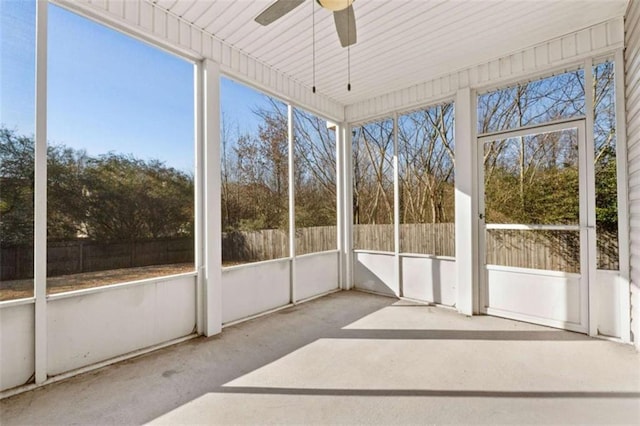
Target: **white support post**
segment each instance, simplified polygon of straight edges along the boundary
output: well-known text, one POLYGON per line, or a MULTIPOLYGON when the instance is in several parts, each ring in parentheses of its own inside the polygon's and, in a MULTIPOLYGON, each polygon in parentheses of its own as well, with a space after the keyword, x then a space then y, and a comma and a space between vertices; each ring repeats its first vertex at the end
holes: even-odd
POLYGON ((220 71, 219 64, 207 59, 203 61, 203 84, 202 88, 203 108, 203 149, 204 155, 203 162, 204 198, 203 206, 204 224, 203 228, 204 256, 203 264, 204 268, 203 315, 204 319, 203 329, 204 335, 211 336, 221 332, 222 320, 222 275, 221 220, 221 176, 220 141, 220 71))
POLYGON ((290 301, 293 305, 297 302, 296 281, 296 235, 295 212, 295 180, 294 143, 295 137, 294 108, 290 103, 288 106, 288 188, 289 202, 288 206, 289 220, 289 230, 288 228, 289 238, 290 276, 290 301))
POLYGON ((585 147, 586 168, 585 172, 586 180, 586 194, 581 194, 581 198, 586 196, 586 215, 587 239, 588 243, 587 248, 587 263, 586 268, 588 287, 588 335, 593 336, 598 335, 598 308, 596 294, 596 282, 597 256, 596 242, 597 236, 596 232, 595 197, 594 141, 594 121, 593 64, 591 58, 584 62, 586 135, 585 136, 586 145, 585 147))
POLYGON ((457 91, 455 101, 455 166, 456 170, 455 187, 455 244, 457 283, 457 311, 463 314, 470 315, 479 312, 478 293, 478 288, 480 269, 478 240, 479 218, 478 206, 477 155, 476 127, 475 119, 476 113, 474 109, 475 104, 470 88, 465 88, 457 91))
POLYGON ((343 173, 343 211, 339 213, 343 215, 344 231, 343 236, 344 276, 344 290, 353 289, 353 208, 352 159, 352 130, 350 125, 343 123, 339 127, 342 136, 343 144, 342 148, 343 156, 343 167, 340 172, 343 173))
POLYGON ((393 176, 394 198, 394 277, 398 290, 397 296, 402 297, 403 295, 403 289, 401 265, 400 250, 400 203, 399 166, 398 155, 399 151, 398 146, 398 115, 396 111, 393 116, 393 176))
POLYGON ((615 101, 616 109, 616 145, 617 177, 618 225, 619 267, 620 305, 620 335, 622 342, 631 343, 630 262, 630 235, 628 189, 627 148, 626 120, 624 58, 623 50, 619 49, 615 54, 614 63, 615 101))
POLYGON ((196 332, 201 335, 204 333, 204 295, 205 291, 204 287, 206 266, 205 239, 205 206, 204 202, 205 198, 204 185, 206 170, 204 166, 204 159, 205 155, 204 146, 204 106, 203 102, 204 88, 204 64, 200 62, 194 65, 194 112, 195 158, 195 186, 194 190, 195 196, 194 209, 195 213, 194 217, 195 225, 195 266, 197 273, 196 300, 196 332))
POLYGON ((46 289, 47 267, 47 40, 48 4, 47 0, 38 0, 36 4, 36 54, 35 109, 35 139, 34 232, 34 285, 35 307, 35 381, 37 385, 47 380, 47 312, 46 289))
POLYGON ((333 129, 335 133, 336 141, 336 218, 337 232, 336 236, 337 240, 338 260, 338 288, 344 289, 346 281, 345 276, 345 265, 346 257, 344 236, 345 234, 345 224, 343 211, 347 205, 344 199, 344 152, 343 148, 344 142, 343 131, 343 127, 338 125, 333 125, 333 129))

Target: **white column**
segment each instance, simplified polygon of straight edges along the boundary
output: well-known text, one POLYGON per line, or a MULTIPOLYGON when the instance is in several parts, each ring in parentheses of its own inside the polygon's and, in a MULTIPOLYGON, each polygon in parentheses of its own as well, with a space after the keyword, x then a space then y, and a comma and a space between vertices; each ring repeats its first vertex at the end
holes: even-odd
POLYGON ((402 297, 403 295, 403 286, 401 274, 400 241, 400 197, 398 147, 398 114, 394 112, 393 121, 393 177, 394 199, 394 277, 398 290, 397 296, 402 297))
POLYGON ((344 284, 343 289, 346 290, 353 288, 353 214, 352 159, 352 130, 350 125, 342 122, 339 127, 343 143, 342 149, 343 161, 343 166, 340 171, 343 175, 343 211, 338 213, 343 216, 344 229, 343 236, 344 276, 344 284))
POLYGON ((210 60, 203 60, 203 84, 202 88, 203 106, 203 138, 204 148, 203 163, 204 169, 202 175, 204 182, 203 211, 204 219, 203 230, 204 256, 203 263, 204 267, 203 298, 203 333, 207 336, 218 334, 221 330, 222 320, 222 275, 221 271, 222 263, 221 232, 221 174, 220 151, 220 65, 210 60))
POLYGON ((587 169, 583 172, 586 178, 586 194, 580 194, 582 198, 586 196, 586 210, 585 215, 587 231, 587 254, 588 258, 586 268, 581 268, 582 272, 587 274, 588 294, 588 331, 589 335, 593 336, 597 335, 598 310, 596 294, 596 283, 597 253, 596 243, 595 186, 594 153, 594 110, 593 75, 592 60, 589 59, 584 62, 585 96, 585 104, 586 128, 585 137, 586 143, 584 156, 587 169))
POLYGON ((456 307, 459 312, 468 315, 479 312, 478 299, 478 279, 479 269, 478 230, 479 222, 477 172, 477 147, 475 121, 476 114, 475 107, 475 101, 469 88, 457 90, 455 102, 455 247, 457 282, 457 298, 456 307))
POLYGON ((346 283, 345 274, 345 269, 346 253, 344 248, 345 242, 345 224, 343 212, 346 206, 344 198, 344 152, 343 148, 344 142, 343 127, 332 123, 327 125, 334 130, 336 139, 336 220, 337 232, 336 236, 337 240, 338 260, 338 288, 343 289, 346 283))
POLYGON ((204 235, 205 225, 204 202, 205 197, 204 186, 204 177, 205 173, 204 162, 204 107, 203 103, 204 83, 204 66, 201 61, 194 66, 194 116, 195 158, 194 218, 195 224, 194 238, 195 252, 195 266, 197 273, 196 302, 196 330, 199 335, 204 334, 204 300, 205 255, 205 240, 204 235))
POLYGON ((629 203, 628 198, 629 194, 628 183, 626 121, 624 58, 623 50, 621 49, 616 52, 614 59, 615 102, 616 108, 616 130, 617 194, 619 218, 618 227, 619 260, 620 312, 620 335, 623 342, 631 343, 630 266, 630 256, 629 203))
POLYGON ((294 304, 297 302, 296 281, 296 256, 295 199, 295 174, 294 149, 295 125, 294 120, 293 107, 290 103, 288 106, 288 183, 289 207, 288 211, 289 215, 289 239, 290 275, 290 302, 294 304))
POLYGON ((48 2, 44 0, 38 0, 36 4, 36 72, 35 105, 35 139, 34 232, 34 285, 35 307, 35 381, 39 384, 47 380, 47 311, 46 292, 47 258, 47 118, 47 24, 48 2))

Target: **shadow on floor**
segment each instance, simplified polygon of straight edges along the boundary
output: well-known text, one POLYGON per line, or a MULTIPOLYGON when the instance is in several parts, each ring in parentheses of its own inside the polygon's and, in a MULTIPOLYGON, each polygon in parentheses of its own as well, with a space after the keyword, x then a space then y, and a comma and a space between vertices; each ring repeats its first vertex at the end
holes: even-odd
MULTIPOLYGON (((473 390, 417 390, 410 386, 405 389, 345 389, 341 386, 329 389, 319 389, 311 383, 308 389, 290 382, 291 387, 267 387, 274 383, 257 383, 241 386, 230 382, 261 369, 321 339, 330 347, 335 347, 334 338, 349 345, 357 345, 368 340, 410 341, 503 341, 507 342, 582 341, 596 341, 580 334, 544 328, 517 330, 503 330, 499 328, 513 328, 513 322, 491 321, 491 330, 464 330, 454 326, 461 317, 454 313, 422 305, 413 305, 391 298, 351 291, 337 293, 263 317, 225 328, 221 334, 210 338, 199 338, 0 401, 3 424, 140 424, 156 419, 208 394, 237 394, 241 397, 251 394, 263 394, 353 396, 545 398, 639 398, 638 392, 534 392, 473 390), (418 307, 445 315, 455 330, 428 329, 429 320, 421 322, 422 329, 355 328, 360 320, 391 306, 418 307)), ((405 313, 412 312, 424 319, 422 312, 413 308, 405 313)), ((480 320, 462 319, 468 325, 477 324, 480 320)), ((384 320, 376 320, 380 326, 385 324, 384 320)))
POLYGON ((381 396, 396 397, 426 397, 501 398, 627 398, 636 399, 640 398, 640 392, 586 392, 564 391, 499 391, 465 390, 384 389, 347 389, 289 388, 263 387, 224 386, 216 390, 217 393, 252 394, 283 395, 339 396, 362 396, 377 397, 381 396))
POLYGON ((327 337, 338 339, 342 338, 347 339, 369 339, 412 340, 477 340, 500 341, 595 341, 595 339, 589 337, 581 334, 559 330, 445 330, 419 330, 385 329, 366 330, 354 329, 342 329, 335 334, 327 337))

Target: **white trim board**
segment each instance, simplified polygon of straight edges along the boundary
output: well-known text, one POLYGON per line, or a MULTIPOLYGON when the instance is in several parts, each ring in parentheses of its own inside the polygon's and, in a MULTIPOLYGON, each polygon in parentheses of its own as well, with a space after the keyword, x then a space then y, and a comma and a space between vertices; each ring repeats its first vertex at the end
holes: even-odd
POLYGON ((358 122, 367 121, 374 117, 389 115, 396 111, 405 110, 438 103, 445 99, 453 98, 457 90, 464 88, 480 89, 495 88, 530 78, 535 78, 563 71, 568 68, 582 65, 585 59, 609 55, 624 47, 624 31, 622 18, 616 18, 570 34, 500 57, 488 62, 460 70, 456 70, 446 75, 409 87, 346 106, 345 115, 348 122, 358 122), (598 34, 607 34, 604 40, 598 34))

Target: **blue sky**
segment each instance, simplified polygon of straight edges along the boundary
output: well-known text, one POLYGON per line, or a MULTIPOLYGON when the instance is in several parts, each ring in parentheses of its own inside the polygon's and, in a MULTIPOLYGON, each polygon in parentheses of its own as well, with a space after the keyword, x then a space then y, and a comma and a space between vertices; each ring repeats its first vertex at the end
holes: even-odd
POLYGON ((34 125, 34 88, 33 81, 35 77, 34 71, 35 57, 34 59, 35 3, 27 1, 0 1, 0 124, 15 128, 21 132, 29 134, 33 133, 34 125))
MULTIPOLYGON (((48 142, 86 150, 91 156, 111 152, 130 154, 143 159, 158 159, 181 170, 192 171, 194 162, 193 99, 193 64, 187 61, 57 7, 49 4, 48 89, 48 142)), ((0 0, 2 45, 0 123, 23 134, 32 135, 34 128, 34 104, 35 2, 27 0, 0 0)), ((256 132, 258 122, 251 109, 266 102, 264 95, 227 79, 222 79, 221 98, 222 110, 229 124, 243 132, 256 132)))

